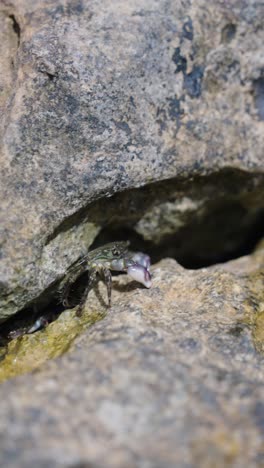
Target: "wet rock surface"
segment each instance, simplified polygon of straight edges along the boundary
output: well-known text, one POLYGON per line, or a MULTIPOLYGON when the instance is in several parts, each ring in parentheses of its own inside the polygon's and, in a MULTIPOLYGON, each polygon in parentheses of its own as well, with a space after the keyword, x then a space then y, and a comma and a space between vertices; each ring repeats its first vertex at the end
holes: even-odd
MULTIPOLYGON (((264 359, 260 344, 261 319, 264 309, 263 282, 264 250, 260 248, 254 255, 221 265, 194 271, 186 270, 171 259, 166 259, 153 267, 153 288, 143 289, 124 275, 114 278, 113 306, 102 319, 89 328, 83 323, 83 332, 71 346, 67 354, 48 363, 33 373, 3 383, 0 388, 0 465, 8 467, 50 466, 59 467, 176 467, 221 467, 225 466, 254 467, 262 466, 264 460, 263 445, 263 403, 264 359)), ((24 339, 31 340, 33 356, 34 340, 46 342, 57 326, 62 335, 75 323, 81 320, 68 311, 45 330, 24 339)), ((85 312, 86 316, 105 311, 97 294, 91 291, 85 312)), ((99 288, 104 298, 107 291, 99 288)))
MULTIPOLYGON (((181 245, 178 257, 193 258, 192 244, 187 233, 198 227, 197 244, 201 257, 206 257, 208 238, 204 233, 213 218, 220 228, 212 231, 218 235, 208 262, 237 250, 245 242, 263 210, 263 37, 264 9, 260 2, 228 2, 144 0, 129 2, 120 0, 88 1, 19 0, 15 2, 4 0, 0 4, 1 46, 0 63, 2 71, 0 81, 0 201, 0 258, 0 321, 5 319, 44 294, 58 282, 72 262, 86 252, 102 228, 127 227, 154 244, 167 243, 167 236, 179 235, 175 244, 181 245), (162 201, 155 186, 156 197, 146 198, 143 212, 136 188, 169 179, 171 186, 162 201), (128 190, 123 211, 116 215, 124 190, 128 190), (223 225, 230 226, 224 237, 221 230, 223 225), (231 201, 230 217, 224 216, 231 201), (216 190, 218 175, 221 188, 216 190), (189 187, 197 186, 194 195, 189 187), (183 180, 182 190, 177 189, 183 180)), ((167 183, 158 189, 164 196, 167 183)))

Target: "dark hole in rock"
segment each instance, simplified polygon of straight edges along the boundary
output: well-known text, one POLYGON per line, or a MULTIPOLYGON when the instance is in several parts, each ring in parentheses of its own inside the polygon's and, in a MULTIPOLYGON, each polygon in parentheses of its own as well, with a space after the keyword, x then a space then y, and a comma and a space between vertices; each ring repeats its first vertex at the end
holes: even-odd
POLYGON ((2 351, 5 349, 9 341, 22 335, 26 333, 35 323, 40 317, 45 317, 48 323, 54 321, 61 313, 65 308, 60 304, 59 304, 55 294, 53 296, 49 291, 49 295, 44 304, 39 297, 36 302, 38 301, 38 307, 30 305, 19 312, 13 316, 1 325, 0 334, 0 363, 2 359, 4 359, 5 355, 2 351))
POLYGON ((243 332, 245 328, 246 327, 241 325, 237 325, 229 329, 229 334, 233 335, 235 337, 239 337, 243 332))
MULTIPOLYGON (((241 243, 237 244, 236 239, 243 223, 243 209, 233 205, 233 207, 218 207, 218 217, 215 218, 216 213, 206 216, 202 221, 194 221, 192 225, 184 228, 181 232, 163 239, 162 243, 157 245, 150 241, 145 240, 131 228, 117 228, 110 226, 102 230, 91 247, 91 250, 111 241, 130 240, 132 251, 141 251, 150 255, 153 264, 167 257, 175 258, 182 266, 188 269, 196 269, 231 260, 251 253, 264 233, 264 212, 260 213, 256 218, 254 223, 247 227, 241 238, 241 243), (214 242, 216 234, 220 229, 226 242, 226 249, 219 254, 214 242), (207 243, 207 256, 204 247, 204 243, 207 243), (234 220, 237 225, 237 232, 234 228, 234 220), (203 229, 207 226, 206 231, 203 229)), ((58 293, 59 283, 55 283, 41 294, 35 301, 33 305, 22 310, 1 325, 0 338, 0 349, 5 347, 10 340, 26 332, 35 322, 38 318, 44 316, 48 322, 54 321, 65 309, 61 303, 58 293)), ((88 273, 84 273, 75 282, 70 292, 70 308, 77 305, 88 280, 88 273)), ((4 354, 0 352, 0 361, 4 358, 4 354)), ((113 272, 114 276, 121 273, 113 272)), ((99 295, 98 300, 102 301, 99 295)))
POLYGON ((235 37, 237 28, 235 24, 229 23, 224 26, 221 33, 221 42, 224 43, 230 43, 233 39, 235 37))
MULTIPOLYGON (((141 251, 150 255, 153 264, 166 257, 172 257, 185 268, 196 269, 234 259, 251 253, 264 232, 264 218, 262 180, 258 176, 240 171, 225 170, 220 174, 194 178, 193 181, 174 179, 119 193, 108 199, 101 199, 84 208, 62 222, 46 242, 56 241, 56 237, 88 220, 104 227, 91 246, 91 250, 112 241, 129 240, 133 251, 141 251), (154 227, 154 233, 152 237, 152 211, 158 209, 158 226, 154 227), (142 233, 137 227, 148 212, 150 214, 142 233), (183 222, 178 227, 170 224, 175 213, 183 222), (194 207, 182 209, 184 200, 194 203, 194 207), (166 218, 166 209, 172 209, 169 213, 172 218, 166 218), (162 232, 163 216, 165 227, 170 230, 162 232), (151 240, 147 240, 147 235, 143 238, 144 233, 149 234, 151 240), (202 209, 198 208, 201 201, 202 209)), ((45 290, 25 309, 14 316, 1 326, 2 342, 11 336, 10 332, 23 328, 29 328, 39 316, 52 310, 52 314, 47 319, 52 321, 63 311, 58 294, 59 280, 45 290)), ((87 273, 74 284, 72 294, 73 307, 78 302, 82 289, 87 283, 87 273)))
POLYGON ((108 242, 130 239, 131 245, 131 249, 137 251, 141 251, 150 255, 152 264, 156 263, 162 259, 168 257, 174 258, 184 267, 188 269, 197 269, 209 266, 218 263, 222 263, 251 253, 264 234, 264 211, 259 213, 252 224, 247 225, 246 214, 241 206, 235 204, 232 206, 219 206, 216 211, 207 215, 201 220, 196 219, 189 225, 183 228, 178 233, 165 237, 160 244, 154 244, 153 242, 144 240, 141 236, 131 229, 127 228, 117 229, 110 226, 104 230, 99 234, 91 248, 95 248, 108 242), (221 232, 222 240, 222 247, 219 243, 219 231, 221 232), (238 236, 241 236, 241 241, 238 243, 238 236))
POLYGON ((12 21, 13 30, 17 36, 17 41, 19 47, 20 44, 21 30, 20 26, 15 17, 12 13, 9 17, 12 21))
POLYGON ((253 82, 254 94, 255 100, 255 104, 259 117, 263 122, 264 118, 264 76, 263 76, 253 82))

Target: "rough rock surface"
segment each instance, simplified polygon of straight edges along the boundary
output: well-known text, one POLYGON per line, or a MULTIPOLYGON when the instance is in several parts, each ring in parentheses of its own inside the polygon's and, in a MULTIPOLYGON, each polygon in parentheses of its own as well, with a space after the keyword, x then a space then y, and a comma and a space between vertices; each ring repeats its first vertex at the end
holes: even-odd
MULTIPOLYGON (((256 323, 264 314, 263 280, 264 250, 260 250, 255 255, 219 266, 193 271, 184 269, 171 259, 164 260, 153 267, 153 287, 149 290, 139 287, 125 276, 114 278, 113 307, 103 319, 84 331, 67 354, 48 363, 31 375, 21 376, 2 384, 0 388, 0 465, 7 467, 106 467, 197 468, 224 467, 255 468, 263 466, 264 418, 264 357, 255 348, 253 338, 256 323)), ((97 297, 92 293, 87 304, 86 315, 102 310, 97 297)), ((45 330, 24 340, 31 340, 33 354, 36 335, 44 346, 53 323, 45 330)), ((77 317, 70 318, 67 312, 60 322, 62 336, 69 327, 68 321, 79 322, 77 317)), ((19 361, 19 353, 13 358, 19 361)))
MULTIPOLYGON (((225 245, 232 251, 244 240, 263 208, 264 86, 263 32, 264 5, 256 0, 225 2, 201 0, 107 0, 73 1, 37 0, 2 0, 0 7, 0 110, 0 227, 1 263, 0 267, 1 303, 0 319, 3 320, 36 298, 63 275, 67 267, 90 246, 100 229, 111 224, 122 196, 112 201, 106 199, 111 195, 158 181, 171 180, 170 190, 159 205, 159 195, 150 199, 142 214, 136 191, 127 196, 128 202, 118 218, 122 228, 127 224, 147 239, 157 242, 166 235, 177 233, 181 227, 196 225, 207 226, 207 214, 214 213, 215 223, 231 227, 222 244, 220 234, 215 245, 219 255, 225 245), (195 198, 187 187, 204 187, 195 198), (233 210, 227 220, 223 215, 226 211, 226 199, 233 210), (93 202, 102 198, 102 203, 94 216, 93 202), (215 185, 218 175, 224 183, 215 191, 215 185), (176 190, 182 180, 186 181, 182 191, 176 190)), ((205 238, 199 252, 206 251, 207 243, 205 238)))

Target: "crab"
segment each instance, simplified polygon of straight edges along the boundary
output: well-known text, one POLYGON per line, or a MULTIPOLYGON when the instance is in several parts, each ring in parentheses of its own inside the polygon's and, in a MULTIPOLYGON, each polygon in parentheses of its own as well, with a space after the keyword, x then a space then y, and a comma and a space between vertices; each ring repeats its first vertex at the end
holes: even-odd
MULTIPOLYGON (((74 284, 83 273, 88 271, 89 275, 88 282, 83 292, 76 311, 76 316, 81 316, 90 290, 91 290, 100 278, 105 282, 107 290, 108 302, 108 307, 111 307, 112 285, 112 277, 111 270, 114 271, 126 272, 131 277, 148 288, 151 288, 150 259, 149 255, 139 252, 133 252, 128 249, 129 245, 129 241, 120 241, 110 243, 91 251, 72 265, 69 270, 61 285, 60 292, 61 300, 64 307, 70 307, 69 296, 74 284)), ((33 333, 47 324, 47 320, 41 316, 28 331, 28 333, 33 333)))
POLYGON ((150 257, 140 252, 135 253, 128 250, 129 241, 122 241, 120 242, 112 242, 89 252, 86 256, 82 258, 73 264, 62 286, 61 295, 62 293, 62 302, 65 307, 69 307, 69 295, 71 288, 82 273, 89 271, 89 278, 88 283, 84 291, 76 312, 79 317, 82 313, 89 292, 100 277, 104 280, 107 288, 108 306, 111 307, 112 279, 111 270, 125 272, 134 279, 149 288, 151 285, 151 276, 149 271, 150 263, 150 257))

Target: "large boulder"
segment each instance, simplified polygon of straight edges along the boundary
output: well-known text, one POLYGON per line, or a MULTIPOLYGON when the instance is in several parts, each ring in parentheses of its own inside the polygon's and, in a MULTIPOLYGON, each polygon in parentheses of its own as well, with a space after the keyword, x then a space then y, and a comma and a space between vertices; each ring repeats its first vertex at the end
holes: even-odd
MULTIPOLYGON (((45 329, 33 335, 25 336, 10 343, 6 359, 1 361, 0 379, 14 374, 36 368, 47 358, 68 351, 29 375, 19 376, 0 385, 0 465, 9 468, 48 467, 61 468, 99 467, 112 468, 134 467, 169 468, 182 467, 195 468, 225 467, 258 468, 263 465, 264 417, 263 391, 264 369, 264 343, 263 326, 264 306, 263 283, 264 249, 254 255, 225 264, 192 271, 186 270, 171 259, 165 259, 152 268, 153 285, 151 289, 140 288, 126 276, 114 278, 113 307, 102 320, 89 327, 84 323, 95 319, 95 311, 103 316, 105 309, 95 293, 91 292, 84 315, 81 319, 75 316, 73 311, 67 311, 45 329), (73 338, 82 326, 83 334, 73 343, 73 338)), ((105 299, 106 292, 103 287, 100 292, 105 299)))
POLYGON ((205 263, 233 253, 246 243, 263 210, 264 76, 263 40, 264 8, 258 1, 221 2, 170 0, 115 0, 91 1, 19 0, 15 2, 4 0, 0 6, 0 109, 0 211, 1 250, 0 279, 0 321, 4 320, 33 301, 38 302, 39 296, 59 280, 73 261, 85 253, 102 228, 121 230, 127 228, 154 244, 168 243, 170 236, 178 236, 173 244, 180 245, 178 255, 191 261, 197 252, 205 263))

